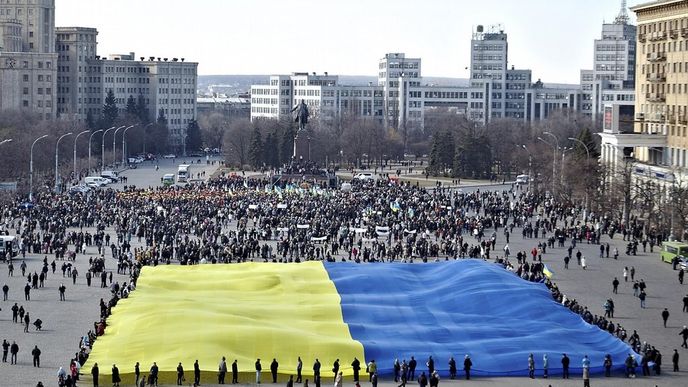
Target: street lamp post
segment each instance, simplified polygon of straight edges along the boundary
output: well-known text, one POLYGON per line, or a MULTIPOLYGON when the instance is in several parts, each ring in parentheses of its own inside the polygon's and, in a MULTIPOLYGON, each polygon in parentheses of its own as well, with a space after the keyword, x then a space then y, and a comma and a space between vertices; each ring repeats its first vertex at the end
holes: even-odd
POLYGON ((123 165, 125 164, 126 160, 125 148, 126 146, 126 132, 130 129, 138 125, 136 124, 135 124, 125 128, 123 132, 122 147, 122 161, 123 165))
MULTIPOLYGON (((544 131, 543 134, 547 135, 555 139, 556 147, 554 150, 553 162, 553 182, 554 182, 556 179, 554 175, 555 175, 556 166, 555 165, 557 157, 557 150, 561 149, 559 141, 557 136, 552 133, 548 131, 544 131)), ((555 191, 556 185, 553 183, 553 191, 555 191)))
POLYGON ((557 147, 553 144, 552 144, 540 137, 537 137, 538 140, 552 147, 553 149, 552 171, 552 192, 554 192, 556 176, 556 162, 557 154, 556 156, 557 147))
POLYGON ((120 126, 114 131, 113 140, 113 165, 116 165, 116 138, 117 132, 121 129, 125 128, 127 126, 120 126))
POLYGON ((93 136, 97 133, 102 132, 103 132, 103 129, 99 129, 99 130, 92 132, 89 138, 88 155, 88 174, 92 173, 91 172, 91 144, 93 136))
POLYGON ((62 139, 67 136, 72 135, 72 131, 59 137, 56 143, 55 154, 55 188, 54 186, 55 192, 59 192, 59 172, 58 168, 59 158, 59 144, 62 139))
MULTIPOLYGON (((575 142, 580 144, 585 148, 587 156, 587 160, 585 161, 589 161, 590 157, 590 151, 588 145, 586 144, 582 141, 578 139, 573 137, 569 137, 568 139, 575 142)), ((588 207, 588 198, 589 200, 588 189, 587 185, 586 183, 585 192, 585 202, 584 221, 585 221, 587 217, 588 207)))
POLYGON ((532 156, 525 144, 523 144, 519 147, 523 149, 528 153, 528 161, 529 159, 528 168, 528 190, 531 191, 531 187, 533 184, 534 180, 532 174, 532 156))
POLYGON ((79 137, 83 134, 90 132, 90 130, 86 130, 77 134, 74 140, 73 153, 73 173, 75 180, 77 176, 77 141, 79 137))
POLYGON ((116 127, 112 127, 104 131, 101 143, 101 148, 102 146, 101 153, 101 174, 104 169, 105 166, 104 162, 105 154, 105 137, 110 130, 115 130, 116 127))
POLYGON ((33 184, 33 150, 35 145, 38 141, 47 137, 49 136, 47 135, 43 135, 35 140, 32 144, 31 148, 30 149, 30 184, 29 201, 32 202, 33 184))

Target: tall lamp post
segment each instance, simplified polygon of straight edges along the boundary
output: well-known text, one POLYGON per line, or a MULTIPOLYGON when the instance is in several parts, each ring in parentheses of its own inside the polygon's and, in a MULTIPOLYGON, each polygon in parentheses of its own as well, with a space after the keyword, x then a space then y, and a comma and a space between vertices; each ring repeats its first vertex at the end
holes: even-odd
POLYGON ((89 138, 88 155, 88 170, 89 170, 88 174, 90 174, 91 170, 91 144, 93 136, 97 133, 102 132, 103 132, 103 129, 99 129, 99 130, 92 132, 89 138))
POLYGON ((528 182, 528 190, 531 191, 531 187, 533 183, 534 180, 532 174, 532 156, 525 144, 523 144, 519 147, 518 145, 516 146, 525 150, 528 154, 528 161, 529 159, 528 168, 528 177, 529 175, 528 182))
POLYGON ((135 124, 125 128, 123 132, 122 145, 122 161, 123 165, 125 164, 126 160, 125 148, 126 146, 126 132, 130 129, 138 125, 136 124, 135 124))
POLYGON ((75 180, 77 176, 77 141, 79 137, 83 134, 90 132, 90 130, 86 130, 77 134, 74 140, 73 153, 73 173, 75 180))
POLYGON ((55 188, 54 186, 55 192, 59 192, 59 172, 58 168, 59 158, 59 144, 62 139, 67 136, 72 135, 72 131, 59 137, 56 143, 55 154, 55 188))
POLYGON ((537 137, 538 140, 546 144, 551 147, 552 147, 553 151, 552 170, 552 192, 554 192, 555 183, 556 175, 556 162, 555 164, 556 158, 556 153, 557 149, 555 145, 547 141, 540 137, 537 137))
POLYGON ((35 145, 38 141, 47 137, 49 136, 47 135, 43 135, 35 140, 32 144, 31 148, 30 149, 30 184, 29 201, 32 202, 33 184, 33 150, 35 145))
POLYGON ((114 131, 113 140, 113 165, 116 165, 116 136, 119 130, 124 128, 127 126, 120 126, 114 131))
POLYGON ((104 169, 105 165, 104 163, 105 159, 105 137, 110 130, 115 130, 116 128, 117 127, 112 127, 104 131, 101 143, 102 150, 101 151, 101 174, 104 169))
MULTIPOLYGON (((588 145, 586 144, 582 141, 578 139, 573 137, 569 137, 568 139, 575 142, 580 144, 585 148, 587 156, 587 160, 591 159, 590 158, 590 151, 588 145)), ((585 191, 585 205, 584 220, 588 219, 587 218, 588 206, 588 188, 586 184, 585 191)))

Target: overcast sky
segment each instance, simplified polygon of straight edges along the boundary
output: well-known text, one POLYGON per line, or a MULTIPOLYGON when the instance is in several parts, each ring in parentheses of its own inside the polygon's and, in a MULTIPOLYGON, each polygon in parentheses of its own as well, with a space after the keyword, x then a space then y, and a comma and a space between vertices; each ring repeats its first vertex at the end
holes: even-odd
MULTIPOLYGON (((403 52, 412 57, 422 57, 422 75, 467 78, 470 55, 471 32, 476 25, 501 24, 509 36, 509 65, 532 69, 534 79, 540 78, 545 82, 578 83, 580 69, 592 67, 593 39, 600 37, 602 21, 611 22, 621 9, 619 0, 369 0, 56 0, 56 25, 94 27, 99 30, 98 55, 135 52, 137 56, 180 57, 199 62, 199 74, 273 74, 300 71, 354 75, 377 75, 377 60, 388 52, 403 52)), ((629 6, 645 1, 629 0, 629 6)))

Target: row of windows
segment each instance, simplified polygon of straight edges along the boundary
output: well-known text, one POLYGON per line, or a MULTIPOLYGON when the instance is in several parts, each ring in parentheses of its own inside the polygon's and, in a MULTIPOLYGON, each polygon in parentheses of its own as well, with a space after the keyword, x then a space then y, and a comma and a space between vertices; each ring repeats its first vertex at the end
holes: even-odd
POLYGON ((505 47, 505 43, 501 44, 493 44, 479 43, 475 43, 473 46, 473 50, 476 51, 503 51, 505 47))
POLYGON ((472 57, 474 61, 503 61, 503 55, 499 54, 474 54, 473 57, 472 57))
MULTIPOLYGON (((52 95, 52 88, 42 88, 40 87, 36 89, 36 94, 41 95, 43 95, 45 92, 45 95, 52 95)), ((28 87, 24 87, 23 90, 23 94, 25 95, 29 95, 29 89, 28 87)))
POLYGON ((501 64, 474 64, 473 66, 473 70, 475 71, 486 70, 503 70, 505 65, 501 64))
MULTIPOLYGON (((251 98, 251 103, 254 104, 270 104, 275 105, 279 102, 277 98, 251 98)), ((287 103, 289 102, 285 102, 285 104, 287 103)), ((284 100, 287 101, 289 100, 284 100)))
POLYGON ((626 66, 622 64, 597 64, 596 67, 596 71, 624 71, 626 70, 626 66))
POLYGON ((251 112, 254 113, 268 114, 272 114, 276 115, 279 109, 275 108, 261 107, 252 106, 251 108, 251 112))

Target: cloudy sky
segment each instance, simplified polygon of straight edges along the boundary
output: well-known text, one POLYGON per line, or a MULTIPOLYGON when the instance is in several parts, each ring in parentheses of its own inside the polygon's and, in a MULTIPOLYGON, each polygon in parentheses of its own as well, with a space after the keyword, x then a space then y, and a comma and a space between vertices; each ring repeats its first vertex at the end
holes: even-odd
MULTIPOLYGON (((199 62, 199 74, 270 74, 303 71, 353 75, 377 75, 377 60, 387 52, 404 52, 409 56, 422 58, 422 75, 467 78, 470 56, 470 38, 475 26, 501 24, 509 38, 509 65, 533 69, 533 77, 547 82, 578 83, 579 69, 592 67, 593 40, 600 36, 602 22, 611 22, 621 9, 619 0, 392 0, 115 0, 56 0, 56 25, 95 27, 99 30, 99 55, 134 52, 137 56, 180 57, 199 62)), ((644 1, 629 0, 630 6, 644 1)))

